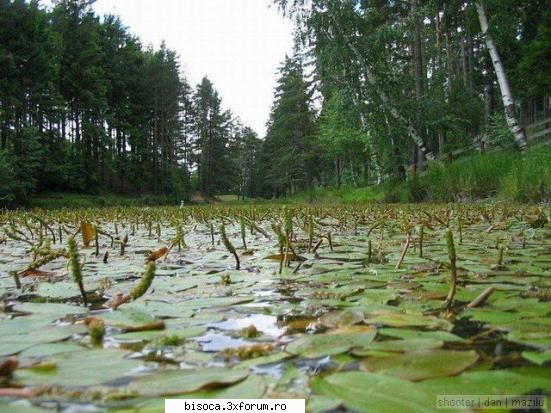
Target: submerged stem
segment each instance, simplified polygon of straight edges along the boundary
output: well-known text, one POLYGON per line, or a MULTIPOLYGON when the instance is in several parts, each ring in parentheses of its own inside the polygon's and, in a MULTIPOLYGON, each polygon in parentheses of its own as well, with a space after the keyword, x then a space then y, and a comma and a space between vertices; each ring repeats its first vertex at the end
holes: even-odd
POLYGON ((456 291, 457 281, 456 256, 455 246, 451 229, 448 229, 446 233, 446 240, 447 244, 448 256, 450 261, 451 277, 451 286, 445 301, 445 305, 448 310, 451 309, 456 291))
POLYGON ((404 259, 410 244, 411 238, 411 233, 409 232, 407 232, 406 240, 402 251, 398 261, 395 267, 396 270, 399 269, 404 259))
POLYGON ((69 262, 71 270, 72 277, 74 281, 78 286, 82 296, 84 304, 84 306, 87 306, 87 300, 86 295, 83 284, 82 273, 82 266, 80 263, 80 257, 78 251, 77 245, 74 237, 71 237, 68 242, 68 254, 69 262))
POLYGON ((236 262, 236 270, 240 270, 240 261, 238 256, 234 247, 229 240, 226 234, 224 224, 221 224, 220 228, 221 238, 224 245, 228 251, 234 255, 236 262))

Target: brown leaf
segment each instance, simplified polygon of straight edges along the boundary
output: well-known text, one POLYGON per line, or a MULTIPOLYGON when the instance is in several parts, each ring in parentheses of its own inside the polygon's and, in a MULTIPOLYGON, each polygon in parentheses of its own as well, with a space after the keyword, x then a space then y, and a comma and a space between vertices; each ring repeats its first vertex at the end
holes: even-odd
POLYGON ((151 261, 155 261, 161 258, 166 255, 169 251, 169 248, 165 246, 157 250, 152 252, 147 256, 146 261, 150 262, 151 261))
POLYGON ((9 357, 5 359, 0 361, 0 380, 2 380, 2 378, 10 378, 19 365, 18 359, 15 357, 9 357))
POLYGON ((140 332, 145 331, 164 330, 166 327, 165 322, 163 321, 158 321, 151 323, 133 327, 127 327, 124 332, 140 332))
POLYGON ((53 272, 43 271, 36 269, 28 269, 23 271, 19 274, 23 277, 50 277, 54 275, 54 273, 53 272))
POLYGON ((83 239, 83 243, 85 247, 89 247, 91 242, 95 237, 95 229, 90 223, 82 221, 84 222, 81 222, 81 231, 83 239))
POLYGON ((32 390, 24 388, 0 388, 0 397, 5 397, 24 398, 28 398, 35 397, 36 395, 32 390))
POLYGON ((115 310, 121 305, 129 302, 131 298, 130 295, 121 293, 111 299, 107 304, 108 307, 114 310, 115 310))
MULTIPOLYGON (((306 259, 307 258, 290 253, 287 256, 288 261, 306 261, 306 259)), ((263 258, 266 260, 274 260, 279 261, 284 259, 285 254, 273 254, 275 255, 270 255, 263 258)))

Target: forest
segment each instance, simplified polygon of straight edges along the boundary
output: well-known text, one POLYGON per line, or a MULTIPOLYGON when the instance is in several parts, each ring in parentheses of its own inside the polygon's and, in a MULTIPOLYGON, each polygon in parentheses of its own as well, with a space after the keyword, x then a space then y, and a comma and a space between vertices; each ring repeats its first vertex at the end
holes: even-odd
MULTIPOLYGON (((433 169, 452 156, 453 151, 464 148, 514 148, 525 150, 529 125, 549 117, 551 72, 551 6, 548 0, 510 1, 487 0, 483 3, 455 0, 368 1, 276 0, 273 5, 296 23, 295 50, 282 61, 266 136, 260 137, 223 106, 222 98, 208 77, 195 87, 189 84, 181 66, 181 57, 164 44, 157 50, 143 45, 116 16, 96 16, 92 0, 63 0, 48 8, 35 1, 4 1, 0 4, 0 201, 4 205, 23 205, 40 193, 49 191, 143 195, 164 195, 173 200, 187 199, 197 190, 207 195, 234 194, 243 197, 282 197, 317 188, 356 187, 406 180, 425 160, 435 160, 433 169), (489 52, 488 38, 501 64, 497 69, 489 52), (481 30, 481 15, 486 22, 486 30, 481 30), (507 89, 496 75, 502 73, 507 89)), ((544 123, 534 133, 542 137, 549 123, 544 123)))
POLYGON ((7 204, 24 204, 37 193, 44 191, 68 191, 96 194, 100 192, 130 194, 163 194, 175 199, 184 199, 192 187, 210 194, 225 191, 248 193, 252 162, 259 140, 254 132, 221 106, 221 97, 207 77, 193 89, 189 84, 180 66, 179 57, 164 44, 157 50, 147 48, 114 16, 97 17, 92 8, 94 1, 58 1, 50 11, 36 1, 17 0, 0 2, 0 118, 1 128, 0 161, 0 202, 7 204))
MULTIPOLYGON (((418 413, 454 411, 551 412, 551 0, 267 0, 279 26, 288 23, 289 51, 272 75, 273 97, 266 93, 266 134, 254 130, 222 98, 224 81, 207 70, 191 82, 192 63, 166 40, 157 48, 136 37, 120 18, 96 13, 102 0, 0 0, 0 413, 172 413, 191 409, 165 409, 165 400, 181 403, 210 399, 289 404, 286 413, 418 413)), ((190 5, 227 5, 230 0, 142 0, 149 7, 170 9, 176 4, 202 25, 217 10, 190 5)), ((232 31, 243 14, 248 23, 257 16, 250 8, 262 0, 231 0, 232 31)), ((215 18, 216 32, 206 40, 195 27, 204 52, 215 41, 232 39, 215 18)), ((244 62, 262 75, 257 78, 246 72, 252 91, 268 76, 254 55, 244 62)), ((262 31, 271 17, 257 9, 262 31)), ((254 32, 263 48, 268 48, 259 32, 254 32)), ((251 91, 239 88, 244 100, 251 91)))
MULTIPOLYGON (((483 2, 447 1, 297 1, 278 0, 277 4, 284 13, 295 21, 297 29, 297 50, 284 63, 267 134, 260 157, 265 173, 261 188, 264 196, 288 195, 305 189, 335 187, 357 188, 387 182, 391 188, 383 198, 388 201, 452 201, 461 193, 471 200, 487 196, 499 188, 483 188, 483 182, 504 177, 514 161, 498 156, 477 159, 455 168, 450 165, 455 153, 468 152, 473 155, 498 150, 525 152, 527 147, 545 144, 548 131, 551 42, 549 1, 489 1, 483 2), (430 162, 426 178, 418 181, 416 171, 426 167, 426 161, 430 162), (277 152, 281 147, 295 148, 286 156, 277 152), (469 183, 460 182, 454 174, 463 176, 469 183), (396 187, 407 178, 406 188, 396 187), (442 192, 443 186, 454 187, 442 192)), ((520 163, 501 186, 511 193, 511 180, 536 183, 551 188, 550 168, 539 168, 534 165, 550 162, 549 152, 544 149, 533 158, 520 163)), ((549 199, 549 190, 522 193, 517 184, 513 191, 516 201, 549 199)))

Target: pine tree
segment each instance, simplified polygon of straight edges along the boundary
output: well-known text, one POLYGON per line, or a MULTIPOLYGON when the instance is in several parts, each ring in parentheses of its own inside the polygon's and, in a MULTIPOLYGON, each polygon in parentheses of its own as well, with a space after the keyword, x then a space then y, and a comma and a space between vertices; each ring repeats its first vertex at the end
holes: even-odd
POLYGON ((299 190, 312 187, 317 170, 316 161, 316 152, 314 137, 314 115, 311 109, 311 93, 307 83, 304 78, 302 61, 296 56, 291 58, 287 57, 280 69, 280 77, 277 85, 275 99, 270 118, 266 139, 263 146, 262 154, 263 164, 265 168, 264 179, 264 192, 272 196, 291 194, 299 190))
POLYGON ((231 113, 222 110, 220 97, 208 78, 204 77, 202 81, 198 86, 194 98, 194 105, 196 136, 195 149, 199 188, 201 192, 210 195, 223 192, 230 186, 231 178, 231 164, 227 151, 231 113))

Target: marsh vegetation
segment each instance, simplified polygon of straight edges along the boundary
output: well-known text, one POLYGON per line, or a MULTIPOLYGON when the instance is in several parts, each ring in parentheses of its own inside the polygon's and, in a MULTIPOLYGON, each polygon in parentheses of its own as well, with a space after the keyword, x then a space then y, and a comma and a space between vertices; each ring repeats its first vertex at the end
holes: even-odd
POLYGON ((163 397, 306 397, 309 411, 319 412, 343 408, 356 411, 431 411, 437 394, 548 394, 551 389, 551 305, 551 228, 548 208, 499 204, 443 205, 416 206, 329 207, 289 206, 92 209, 4 213, 0 216, 0 294, 2 298, 0 335, 0 410, 40 412, 61 407, 91 407, 110 412, 163 412, 163 397), (19 407, 22 398, 35 407, 19 407))

